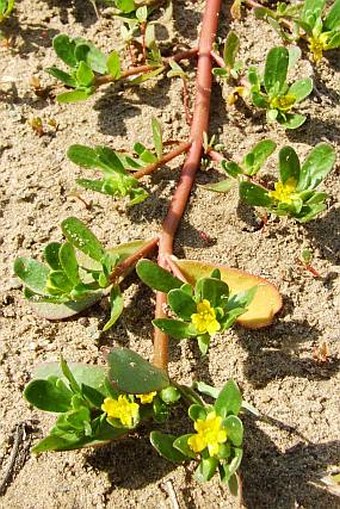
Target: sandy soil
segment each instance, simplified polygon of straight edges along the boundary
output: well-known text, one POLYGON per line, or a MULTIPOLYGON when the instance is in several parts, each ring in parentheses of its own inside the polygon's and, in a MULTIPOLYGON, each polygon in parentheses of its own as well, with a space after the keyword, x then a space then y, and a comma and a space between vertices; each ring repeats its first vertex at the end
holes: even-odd
MULTIPOLYGON (((13 48, 1 47, 0 117, 1 207, 0 211, 1 331, 0 355, 1 373, 0 481, 8 468, 18 428, 26 434, 11 481, 0 500, 0 507, 13 509, 170 508, 174 506, 166 490, 166 480, 171 482, 181 508, 235 508, 240 506, 216 480, 202 486, 191 479, 192 466, 173 467, 149 447, 147 428, 117 444, 97 450, 30 456, 29 446, 43 436, 54 419, 29 407, 21 396, 34 366, 43 361, 57 359, 62 352, 66 359, 103 364, 101 346, 127 345, 146 357, 152 354, 150 321, 153 307, 153 296, 134 281, 128 291, 128 308, 114 330, 102 333, 108 310, 103 302, 82 316, 56 324, 36 317, 22 297, 21 286, 12 273, 15 256, 39 256, 46 242, 61 239, 59 223, 71 214, 85 220, 107 246, 156 234, 179 174, 180 160, 149 178, 153 196, 125 214, 121 205, 106 197, 80 192, 85 201, 94 200, 91 212, 72 194, 81 171, 66 159, 65 151, 71 143, 97 144, 104 143, 116 148, 130 148, 134 140, 150 142, 150 118, 155 115, 163 124, 166 138, 185 139, 188 132, 183 113, 179 81, 161 80, 134 90, 112 85, 99 91, 90 101, 79 105, 62 106, 53 101, 54 87, 47 98, 37 97, 29 83, 33 75, 39 78, 43 87, 56 84, 43 70, 57 61, 51 48, 51 37, 60 32, 87 37, 107 51, 118 43, 118 28, 105 10, 97 21, 90 3, 22 0, 4 32, 14 37, 13 48), (42 118, 48 132, 39 138, 28 122, 37 115, 42 118), (47 125, 48 119, 55 119, 59 129, 47 125)), ((339 462, 337 381, 339 364, 339 206, 339 167, 335 168, 324 185, 329 195, 328 210, 321 218, 303 227, 286 220, 272 221, 260 231, 252 210, 238 204, 237 193, 216 196, 196 185, 177 238, 175 252, 177 256, 222 263, 264 276, 277 285, 285 302, 280 318, 269 329, 253 332, 237 327, 214 340, 208 357, 202 359, 190 342, 171 343, 170 373, 177 380, 188 384, 197 378, 219 386, 232 376, 239 384, 246 399, 270 419, 265 423, 246 416, 245 458, 242 464, 243 506, 254 509, 339 508, 339 501, 316 484, 326 467, 339 462), (314 253, 314 266, 322 276, 317 280, 296 262, 304 245, 314 253), (312 353, 326 341, 330 354, 329 362, 317 364, 312 353), (207 246, 200 230, 217 241, 207 246)), ((333 53, 314 74, 316 92, 302 105, 309 117, 305 125, 295 133, 266 127, 262 117, 242 108, 227 111, 223 100, 229 87, 214 85, 213 93, 211 133, 217 133, 228 154, 238 161, 249 147, 268 135, 280 145, 291 143, 302 157, 320 140, 339 146, 339 61, 333 53)), ((174 40, 181 48, 195 44, 203 2, 175 1, 175 22, 162 31, 163 46, 174 40)), ((267 49, 280 41, 274 32, 250 14, 235 26, 242 37, 241 55, 249 63, 260 62, 267 49)), ((216 176, 214 170, 199 172, 198 184, 216 176)), ((225 36, 230 21, 224 8, 220 36, 225 36)), ((300 72, 313 74, 312 65, 304 59, 300 72)), ((274 167, 272 162, 267 169, 270 174, 274 167)))

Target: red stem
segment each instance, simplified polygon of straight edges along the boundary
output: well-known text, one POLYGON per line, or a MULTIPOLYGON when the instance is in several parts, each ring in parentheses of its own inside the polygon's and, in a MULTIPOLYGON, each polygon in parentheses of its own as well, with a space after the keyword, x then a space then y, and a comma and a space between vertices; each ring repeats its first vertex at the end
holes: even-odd
POLYGON ((133 254, 129 256, 123 261, 119 264, 116 267, 110 275, 110 283, 117 283, 118 279, 129 269, 135 265, 139 260, 149 254, 157 245, 158 241, 158 237, 156 237, 150 241, 133 254))
MULTIPOLYGON (((198 63, 196 85, 196 98, 191 129, 192 144, 183 167, 177 188, 174 194, 166 217, 163 224, 163 229, 160 238, 158 262, 161 267, 167 268, 167 256, 172 254, 174 237, 180 221, 184 213, 201 159, 203 144, 203 134, 208 131, 212 78, 212 68, 211 53, 217 30, 219 13, 221 8, 221 0, 207 0, 203 20, 198 51, 198 63)), ((167 370, 168 363, 168 336, 155 328, 154 345, 154 365, 167 370)), ((161 318, 165 316, 166 294, 157 291, 156 300, 156 318, 161 318)))
MULTIPOLYGON (((125 79, 131 76, 142 74, 155 70, 158 66, 146 64, 141 66, 133 67, 121 72, 119 79, 120 80, 125 79)), ((178 53, 171 57, 165 58, 162 59, 163 65, 166 66, 170 65, 170 62, 173 61, 177 62, 185 59, 189 59, 193 57, 197 54, 198 50, 197 48, 191 48, 193 49, 183 51, 178 53)), ((107 74, 107 75, 98 76, 95 81, 95 86, 98 87, 104 84, 107 84, 118 80, 111 75, 107 74)))
POLYGON ((187 142, 182 142, 180 145, 170 152, 166 154, 157 161, 147 166, 136 172, 132 173, 134 178, 139 179, 154 172, 157 169, 164 165, 184 152, 188 151, 191 146, 191 141, 187 142))

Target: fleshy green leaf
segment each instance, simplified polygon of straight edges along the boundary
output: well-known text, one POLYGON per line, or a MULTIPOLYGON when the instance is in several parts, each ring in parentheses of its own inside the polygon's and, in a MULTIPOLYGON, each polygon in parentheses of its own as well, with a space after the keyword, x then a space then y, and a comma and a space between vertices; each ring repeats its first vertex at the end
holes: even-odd
POLYGON ((24 391, 24 396, 28 402, 37 408, 49 412, 61 413, 69 410, 72 396, 72 392, 66 388, 65 384, 57 384, 58 380, 53 377, 46 380, 36 379, 31 381, 26 387, 24 391))
POLYGON ((65 34, 59 34, 54 37, 52 42, 54 50, 59 58, 70 67, 76 67, 77 61, 74 53, 75 51, 76 44, 74 40, 70 38, 65 34))
POLYGON ((284 128, 289 129, 296 129, 302 125, 306 120, 306 116, 299 114, 297 114, 285 113, 285 117, 278 117, 277 120, 284 128))
POLYGON ((223 55, 223 59, 227 68, 229 69, 229 70, 234 68, 235 62, 236 57, 240 44, 239 38, 235 31, 230 31, 227 36, 224 47, 223 55))
POLYGON ((57 101, 60 103, 68 103, 84 101, 88 99, 92 93, 92 89, 83 90, 81 89, 76 89, 76 90, 59 94, 57 97, 57 101))
POLYGON ((300 102, 304 100, 307 96, 309 96, 313 89, 313 80, 310 78, 306 78, 295 81, 292 85, 291 85, 288 91, 287 95, 292 95, 296 98, 296 102, 300 102))
POLYGON ((21 257, 15 260, 14 265, 14 271, 17 276, 21 279, 30 290, 41 295, 47 295, 46 286, 47 279, 50 272, 50 269, 45 265, 35 260, 27 258, 21 257))
POLYGON ((102 331, 106 331, 113 326, 121 315, 124 309, 124 300, 118 285, 113 285, 110 294, 110 305, 111 309, 109 321, 105 325, 102 331))
POLYGON ((219 307, 229 296, 229 289, 227 284, 223 281, 219 279, 215 278, 203 278, 198 280, 195 288, 195 292, 200 300, 207 299, 213 308, 219 307))
POLYGON ((191 324, 178 320, 163 318, 159 318, 161 319, 156 319, 152 321, 153 325, 158 328, 163 332, 174 338, 179 340, 187 338, 191 336, 195 336, 197 334, 193 330, 191 324))
POLYGON ((331 170, 335 162, 335 152, 332 146, 326 143, 320 143, 311 150, 301 168, 300 179, 298 185, 298 190, 313 189, 319 185, 326 177, 331 170))
POLYGON ((242 397, 239 389, 237 385, 233 380, 229 380, 223 387, 220 392, 217 398, 214 406, 217 414, 223 417, 225 417, 230 414, 237 415, 240 411, 242 404, 242 397))
POLYGON ((110 375, 113 382, 117 384, 120 389, 126 392, 134 394, 147 393, 154 391, 158 391, 170 385, 170 381, 166 372, 159 368, 155 367, 136 353, 126 348, 114 348, 110 353, 108 357, 108 361, 110 368, 110 375))
POLYGON ((173 444, 177 437, 175 435, 167 434, 162 433, 158 431, 152 431, 150 434, 150 441, 152 445, 161 456, 170 461, 176 463, 181 463, 187 459, 187 456, 181 453, 178 449, 174 448, 173 444))
POLYGON ((289 54, 288 49, 282 46, 280 47, 274 47, 269 51, 266 59, 264 75, 264 83, 267 93, 270 93, 274 87, 277 88, 277 92, 281 91, 284 88, 286 80, 289 61, 289 54))
POLYGON ((269 156, 272 154, 276 147, 276 144, 273 140, 265 139, 256 144, 249 153, 247 153, 243 160, 242 164, 245 170, 244 173, 251 176, 256 174, 260 169, 269 156))
POLYGON ((314 26, 317 18, 321 17, 321 13, 327 0, 304 0, 302 11, 300 16, 302 21, 309 25, 312 29, 314 26))
POLYGON ((191 434, 187 434, 179 437, 173 442, 173 446, 178 450, 184 455, 187 457, 192 458, 196 458, 196 453, 190 448, 188 444, 188 439, 193 435, 191 434))
POLYGON ((54 66, 51 67, 46 69, 46 72, 50 74, 52 76, 61 81, 67 86, 74 88, 78 87, 77 86, 77 82, 76 81, 70 74, 63 71, 54 66))
POLYGON ((88 87, 92 84, 93 81, 95 76, 93 72, 90 67, 83 61, 79 64, 76 75, 79 86, 88 87))
POLYGON ((94 234, 87 228, 83 222, 78 219, 74 217, 70 217, 62 221, 61 226, 63 233, 70 243, 85 254, 97 261, 100 261, 105 254, 105 251, 102 246, 100 242, 94 234))
POLYGON ((60 248, 59 253, 59 257, 63 271, 64 271, 70 281, 75 285, 80 284, 79 268, 74 248, 70 242, 65 242, 60 248))
POLYGON ((223 423, 224 428, 227 430, 227 434, 228 438, 232 443, 235 446, 241 446, 243 439, 243 426, 242 422, 237 416, 233 415, 229 415, 225 420, 223 423))
POLYGON ((206 482, 210 480, 213 476, 215 472, 218 465, 218 459, 213 457, 209 457, 207 458, 203 458, 199 464, 198 468, 195 472, 195 479, 199 482, 206 482))
POLYGON ((339 31, 340 25, 340 0, 335 0, 324 21, 324 28, 328 31, 339 31))
POLYGON ((235 182, 231 179, 227 179, 214 183, 210 183, 203 185, 199 186, 202 188, 209 191, 221 193, 226 193, 230 191, 231 189, 235 184, 235 182))
MULTIPOLYGON (((223 160, 221 163, 222 168, 233 178, 236 178, 243 173, 243 169, 236 163, 233 161, 226 162, 228 161, 223 160)), ((229 180, 225 182, 230 182, 230 180, 229 180)))
POLYGON ((196 304, 192 297, 187 293, 181 289, 174 289, 169 292, 168 297, 168 303, 177 316, 181 318, 182 320, 186 320, 190 321, 192 313, 196 313, 196 304))
POLYGON ((254 206, 262 206, 266 207, 271 205, 271 200, 268 195, 268 191, 262 187, 247 181, 241 181, 239 188, 239 193, 242 200, 248 204, 254 206))
POLYGON ((138 262, 136 266, 136 271, 140 279, 147 285, 152 289, 166 293, 175 288, 180 288, 183 283, 177 278, 171 275, 170 272, 162 268, 157 264, 148 260, 144 259, 138 262))
POLYGON ((299 159, 294 149, 289 146, 285 146, 280 150, 279 155, 279 161, 280 177, 283 184, 285 184, 289 179, 293 179, 294 181, 298 182, 300 174, 300 164, 299 159))
MULTIPOLYGON (((104 394, 106 394, 105 388, 104 390, 107 371, 106 367, 94 366, 78 363, 69 363, 68 365, 70 370, 78 385, 86 384, 99 391, 104 394)), ((34 378, 47 380, 50 377, 55 377, 67 380, 62 371, 60 363, 54 362, 42 363, 35 369, 33 374, 34 378)))
POLYGON ((198 419, 205 420, 207 413, 206 409, 201 405, 197 404, 194 404, 189 407, 188 412, 189 417, 194 421, 197 421, 198 419))
POLYGON ((118 52, 114 51, 112 51, 109 55, 107 59, 106 65, 110 74, 114 79, 114 80, 118 80, 121 76, 121 69, 120 60, 118 52))
POLYGON ((52 242, 47 245, 44 250, 44 256, 45 260, 51 268, 51 269, 56 270, 61 270, 62 268, 59 257, 59 251, 62 244, 57 242, 52 242))
POLYGON ((152 120, 152 124, 153 140, 155 149, 158 159, 162 158, 163 151, 162 130, 161 126, 157 119, 153 117, 152 120))

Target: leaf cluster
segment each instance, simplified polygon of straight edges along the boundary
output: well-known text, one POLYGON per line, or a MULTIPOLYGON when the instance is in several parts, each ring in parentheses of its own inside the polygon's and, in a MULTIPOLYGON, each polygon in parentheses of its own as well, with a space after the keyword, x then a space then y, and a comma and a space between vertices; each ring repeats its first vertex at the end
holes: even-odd
POLYGON ((221 418, 221 428, 226 431, 227 440, 219 446, 218 454, 210 455, 207 447, 200 451, 199 458, 190 446, 190 438, 195 435, 191 433, 176 437, 175 435, 165 434, 158 431, 153 431, 150 436, 151 442, 160 455, 173 462, 178 463, 182 462, 189 458, 198 459, 199 463, 195 473, 196 480, 203 482, 210 480, 217 470, 223 483, 227 483, 232 493, 236 495, 238 490, 238 483, 236 472, 240 465, 243 452, 242 446, 243 438, 243 425, 238 415, 242 406, 242 397, 239 389, 233 380, 229 380, 220 391, 213 390, 216 400, 213 405, 209 405, 200 400, 191 405, 188 410, 189 417, 195 423, 205 420, 208 414, 214 413, 221 418))
POLYGON ((304 78, 296 81, 289 85, 287 81, 288 70, 296 59, 296 52, 289 52, 287 47, 273 47, 268 53, 266 59, 264 72, 262 76, 260 72, 255 66, 248 69, 248 78, 250 85, 250 97, 253 105, 258 108, 266 110, 266 117, 268 122, 277 122, 287 129, 295 129, 301 126, 305 122, 306 118, 304 115, 292 112, 296 105, 305 99, 313 91, 313 82, 311 78, 304 78))
POLYGON ((46 69, 48 73, 61 81, 68 87, 75 90, 62 93, 57 96, 57 100, 61 103, 75 102, 85 100, 96 90, 96 76, 109 75, 114 80, 118 80, 121 76, 121 69, 119 56, 116 51, 112 51, 108 56, 103 53, 90 42, 82 38, 71 38, 65 34, 59 34, 53 38, 53 47, 57 55, 69 68, 69 72, 66 72, 54 66, 46 69))
POLYGON ((231 327, 239 316, 245 313, 256 292, 256 286, 246 291, 230 295, 228 284, 221 280, 221 274, 219 269, 215 269, 208 278, 199 278, 194 287, 188 283, 184 283, 164 269, 155 263, 148 260, 140 260, 136 267, 137 273, 142 281, 150 287, 155 290, 167 293, 167 301, 171 312, 177 318, 160 318, 153 320, 153 324, 163 332, 178 340, 189 338, 197 338, 199 348, 203 355, 207 353, 211 338, 216 332, 222 332, 231 327), (209 314, 206 318, 205 312, 200 313, 200 306, 202 302, 209 314), (197 314, 199 322, 203 320, 203 327, 199 327, 194 318, 197 314), (207 327, 204 326, 205 321, 207 327))
POLYGON ((37 370, 33 379, 25 388, 24 395, 27 401, 38 409, 58 414, 56 422, 47 436, 33 448, 33 452, 39 453, 51 450, 58 451, 103 444, 116 439, 130 431, 131 427, 123 426, 119 419, 111 419, 103 410, 102 406, 106 397, 116 401, 122 394, 129 402, 137 402, 139 393, 149 393, 153 391, 157 393, 152 402, 144 405, 139 404, 138 414, 132 426, 134 429, 142 420, 153 419, 157 422, 162 422, 169 416, 169 406, 177 402, 180 397, 179 391, 170 384, 170 380, 165 372, 153 366, 137 354, 127 349, 112 349, 108 359, 108 368, 81 364, 74 364, 68 365, 62 358, 59 366, 56 362, 41 365, 37 370))
POLYGON ((238 79, 240 71, 243 66, 242 62, 236 61, 237 54, 239 49, 240 43, 239 37, 235 31, 230 31, 227 36, 225 42, 223 50, 223 59, 225 67, 212 68, 214 69, 212 71, 215 76, 221 77, 225 79, 233 78, 234 79, 238 79))
POLYGON ((291 5, 288 3, 279 2, 275 10, 265 7, 259 7, 255 8, 255 15, 259 18, 267 20, 280 34, 284 40, 295 41, 303 37, 308 40, 309 49, 313 56, 313 59, 317 62, 322 58, 323 52, 340 47, 340 0, 336 0, 328 9, 326 0, 304 0, 304 2, 291 5), (288 21, 290 30, 287 27, 287 23, 283 27, 283 21, 288 21))
POLYGON ((239 190, 241 199, 250 205, 263 207, 277 215, 293 217, 302 223, 310 221, 327 208, 325 202, 327 194, 316 190, 331 170, 335 161, 335 151, 329 144, 320 143, 311 150, 302 165, 294 149, 289 146, 283 147, 279 153, 279 170, 280 178, 275 184, 275 190, 271 191, 249 180, 244 180, 240 182, 239 190))
POLYGON ((163 155, 163 142, 161 125, 154 117, 152 120, 152 126, 154 149, 152 150, 147 149, 145 145, 139 142, 135 143, 133 147, 134 152, 132 155, 120 153, 104 146, 99 146, 92 148, 81 145, 73 145, 69 147, 67 154, 70 160, 74 163, 83 168, 93 170, 99 170, 102 174, 103 178, 99 179, 77 179, 76 182, 83 187, 90 190, 112 196, 121 198, 128 197, 130 206, 140 203, 148 197, 148 193, 144 188, 140 186, 139 181, 130 173, 142 169, 149 165, 157 162, 163 155))
MULTIPOLYGON (((63 221, 61 225, 62 231, 67 240, 63 243, 53 242, 47 245, 44 251, 44 264, 31 258, 20 257, 15 260, 14 267, 15 274, 25 283, 24 296, 38 306, 42 306, 46 303, 60 306, 65 316, 69 316, 68 307, 76 313, 91 306, 103 296, 104 292, 110 291, 111 316, 104 328, 105 331, 116 322, 123 310, 123 298, 118 284, 112 284, 111 275, 117 265, 134 252, 141 248, 144 242, 140 241, 124 244, 112 249, 105 249, 95 235, 78 218, 70 217, 63 221)), ((121 280, 126 275, 122 273, 121 280)))

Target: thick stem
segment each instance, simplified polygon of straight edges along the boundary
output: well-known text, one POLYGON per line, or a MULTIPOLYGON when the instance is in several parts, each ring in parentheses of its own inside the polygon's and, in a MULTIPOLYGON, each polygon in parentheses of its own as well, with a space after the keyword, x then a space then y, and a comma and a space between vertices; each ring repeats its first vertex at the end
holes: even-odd
MULTIPOLYGON (((177 188, 174 194, 166 217, 163 224, 163 229, 160 238, 158 263, 162 267, 167 268, 167 256, 172 254, 174 237, 180 221, 184 213, 201 159, 204 133, 208 131, 212 78, 212 65, 211 56, 212 46, 215 39, 218 23, 218 19, 221 6, 221 0, 207 0, 204 15, 198 50, 198 63, 196 85, 196 98, 191 131, 192 144, 183 167, 177 188)), ((154 339, 154 365, 166 369, 168 364, 168 337, 156 328, 154 339)), ((166 297, 164 293, 157 292, 156 299, 156 317, 160 318, 165 316, 164 308, 166 304, 166 297)))
MULTIPOLYGON (((121 72, 121 76, 117 79, 112 76, 108 74, 106 75, 98 76, 95 81, 95 87, 97 88, 102 85, 117 81, 126 79, 132 76, 143 74, 150 72, 158 68, 156 67, 158 66, 145 64, 140 66, 134 67, 121 72)), ((198 50, 197 48, 192 48, 192 49, 180 52, 171 57, 161 59, 164 66, 165 67, 169 66, 171 61, 175 61, 176 62, 194 57, 197 54, 198 50)))
POLYGON ((184 142, 180 144, 180 145, 170 152, 161 157, 159 160, 137 171, 132 174, 134 178, 139 179, 147 175, 149 175, 159 168, 163 166, 170 161, 185 152, 188 151, 191 146, 191 142, 184 142))
POLYGON ((118 280, 126 271, 134 266, 139 260, 147 255, 154 250, 158 243, 159 238, 156 237, 150 241, 115 267, 113 271, 110 276, 110 282, 115 284, 118 280))

